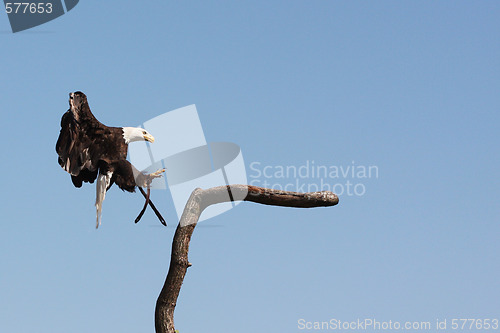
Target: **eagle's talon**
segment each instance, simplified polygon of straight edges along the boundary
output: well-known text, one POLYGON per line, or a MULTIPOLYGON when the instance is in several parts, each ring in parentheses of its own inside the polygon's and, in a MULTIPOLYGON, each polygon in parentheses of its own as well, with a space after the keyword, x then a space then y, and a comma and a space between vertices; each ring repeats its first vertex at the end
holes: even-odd
POLYGON ((160 178, 162 177, 162 173, 166 172, 165 171, 165 169, 160 169, 153 173, 149 174, 150 177, 155 178, 160 178))

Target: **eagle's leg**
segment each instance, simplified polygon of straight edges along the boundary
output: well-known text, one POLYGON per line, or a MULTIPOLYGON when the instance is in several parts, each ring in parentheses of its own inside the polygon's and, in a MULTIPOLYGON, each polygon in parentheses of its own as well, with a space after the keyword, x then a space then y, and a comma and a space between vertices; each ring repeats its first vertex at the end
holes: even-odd
POLYGON ((145 203, 141 211, 135 220, 135 223, 138 223, 142 217, 146 209, 149 202, 150 192, 150 188, 151 187, 147 186, 147 190, 146 199, 145 203))
POLYGON ((155 172, 148 175, 148 177, 150 177, 151 182, 154 178, 158 178, 162 176, 160 175, 165 172, 165 169, 160 169, 155 172))
POLYGON ((161 174, 166 171, 164 169, 160 169, 153 173, 147 174, 141 173, 140 177, 136 178, 136 183, 142 193, 146 199, 144 206, 137 218, 136 217, 135 223, 139 222, 143 215, 148 204, 151 206, 160 220, 161 223, 166 226, 166 224, 164 220, 149 199, 150 195, 150 185, 153 180, 162 176, 161 174), (141 187, 147 187, 147 195, 141 187))
POLYGON ((159 178, 162 177, 161 173, 165 172, 165 169, 160 169, 153 173, 148 174, 140 172, 139 174, 135 180, 136 185, 139 187, 146 187, 150 186, 150 185, 155 178, 159 178))
MULTIPOLYGON (((165 226, 167 226, 167 224, 166 222, 151 200, 149 200, 149 204, 152 209, 155 213, 161 223, 165 226)), ((142 188, 143 187, 139 187, 140 192, 143 194, 144 198, 147 198, 147 194, 146 193, 142 188)))

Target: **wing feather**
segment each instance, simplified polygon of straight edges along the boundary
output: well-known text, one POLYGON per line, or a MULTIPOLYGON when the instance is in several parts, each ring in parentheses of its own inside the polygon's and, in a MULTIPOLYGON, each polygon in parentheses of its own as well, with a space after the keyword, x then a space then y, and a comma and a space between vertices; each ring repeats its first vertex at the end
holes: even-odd
POLYGON ((101 161, 109 162, 117 157, 112 154, 118 150, 113 144, 112 139, 116 137, 118 128, 109 128, 96 121, 90 123, 82 124, 75 118, 70 109, 63 116, 61 120, 61 130, 56 145, 56 151, 58 155, 58 161, 61 167, 66 171, 71 174, 73 183, 77 187, 81 187, 83 182, 93 183, 96 179, 98 175, 99 167, 101 161))

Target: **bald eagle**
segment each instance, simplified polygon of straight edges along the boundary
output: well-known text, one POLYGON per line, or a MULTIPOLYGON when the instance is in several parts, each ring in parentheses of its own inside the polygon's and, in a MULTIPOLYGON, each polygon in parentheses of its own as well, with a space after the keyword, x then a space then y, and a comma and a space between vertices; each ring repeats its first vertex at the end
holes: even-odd
POLYGON ((62 117, 60 134, 56 144, 56 151, 58 155, 58 163, 65 171, 71 174, 71 178, 75 187, 80 188, 83 182, 93 183, 97 178, 96 191, 96 229, 101 224, 102 204, 108 189, 115 183, 122 191, 135 192, 136 185, 146 199, 143 209, 137 218, 136 223, 141 218, 148 204, 155 212, 162 224, 167 225, 149 198, 150 191, 149 186, 154 178, 160 177, 165 169, 149 174, 139 172, 127 159, 128 144, 135 141, 145 141, 154 142, 153 136, 142 128, 126 127, 108 127, 99 122, 91 112, 85 93, 78 91, 70 94, 69 100, 70 108, 62 117), (142 187, 147 187, 147 194, 143 191, 142 187))

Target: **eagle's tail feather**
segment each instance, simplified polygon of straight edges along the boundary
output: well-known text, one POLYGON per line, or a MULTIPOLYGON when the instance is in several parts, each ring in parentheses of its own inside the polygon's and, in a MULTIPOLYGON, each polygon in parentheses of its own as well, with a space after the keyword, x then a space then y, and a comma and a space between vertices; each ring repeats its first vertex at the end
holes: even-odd
POLYGON ((96 189, 96 200, 95 204, 96 208, 96 229, 98 228, 101 223, 102 209, 102 204, 105 198, 107 188, 108 188, 110 183, 112 174, 111 172, 106 172, 108 173, 104 174, 99 173, 97 180, 96 189))

